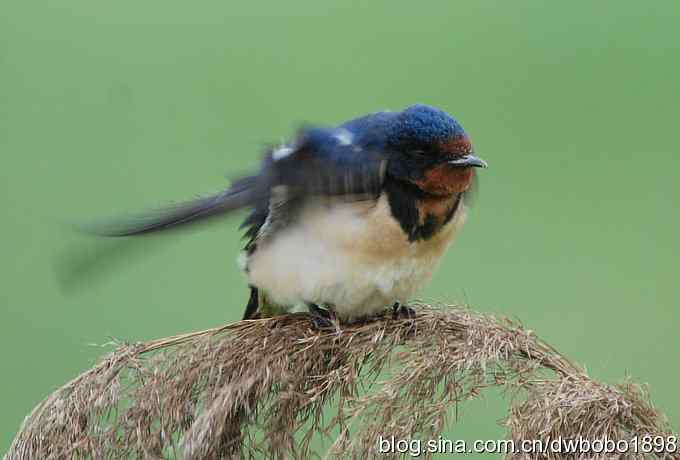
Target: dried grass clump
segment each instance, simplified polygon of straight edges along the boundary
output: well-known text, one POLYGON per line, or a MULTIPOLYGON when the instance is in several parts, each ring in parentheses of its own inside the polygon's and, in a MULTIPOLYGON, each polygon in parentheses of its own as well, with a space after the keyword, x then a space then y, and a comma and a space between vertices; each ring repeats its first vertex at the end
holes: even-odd
MULTIPOLYGON (((636 385, 609 386, 590 379, 585 372, 515 322, 454 307, 438 309, 421 304, 414 320, 394 319, 388 314, 343 328, 340 332, 312 330, 307 314, 294 314, 261 320, 244 321, 205 331, 137 344, 122 344, 99 364, 46 398, 27 418, 5 459, 120 458, 166 458, 211 459, 238 457, 311 458, 310 442, 314 436, 324 436, 333 442, 326 456, 340 458, 364 458, 383 457, 374 449, 379 435, 408 439, 435 439, 441 432, 454 406, 479 394, 485 388, 498 385, 513 390, 513 405, 506 422, 510 439, 545 439, 560 435, 627 439, 637 435, 671 435, 669 424, 649 403, 647 395, 636 385)), ((579 458, 552 453, 514 455, 509 458, 579 458)), ((616 458, 643 458, 630 453, 616 458)))

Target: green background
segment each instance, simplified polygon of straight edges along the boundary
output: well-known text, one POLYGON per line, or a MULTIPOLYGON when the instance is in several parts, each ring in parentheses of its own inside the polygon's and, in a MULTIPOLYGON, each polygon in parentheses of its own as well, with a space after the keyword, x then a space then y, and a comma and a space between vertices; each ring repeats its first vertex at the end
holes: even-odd
MULTIPOLYGON (((627 376, 650 385, 654 402, 680 427, 680 401, 677 394, 680 309, 676 266, 680 248, 678 125, 680 118, 680 2, 600 1, 329 2, 281 2, 261 3, 100 0, 0 1, 0 206, 2 210, 0 280, 0 452, 5 451, 23 418, 42 397, 94 363, 106 350, 96 346, 112 338, 134 341, 214 326, 240 317, 248 295, 234 261, 240 244, 236 218, 177 238, 97 280, 86 280, 87 287, 66 294, 58 282, 60 254, 80 243, 61 229, 60 220, 111 214, 220 189, 226 173, 256 166, 263 145, 291 134, 303 122, 336 123, 369 111, 400 108, 418 101, 439 106, 459 119, 491 167, 481 173, 480 189, 467 226, 422 297, 427 300, 470 303, 474 308, 514 316, 601 379, 614 383, 627 376)), ((502 437, 503 402, 494 395, 464 407, 462 420, 445 435, 470 440, 502 437)))

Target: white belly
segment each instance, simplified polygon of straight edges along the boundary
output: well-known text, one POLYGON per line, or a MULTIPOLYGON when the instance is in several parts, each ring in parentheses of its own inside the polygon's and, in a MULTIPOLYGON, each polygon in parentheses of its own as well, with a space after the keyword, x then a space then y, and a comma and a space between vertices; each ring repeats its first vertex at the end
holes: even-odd
POLYGON ((247 259, 249 283, 265 291, 270 299, 281 305, 293 306, 306 302, 332 306, 340 318, 345 320, 376 313, 398 301, 406 302, 430 279, 442 255, 465 219, 465 208, 462 202, 453 219, 435 235, 426 241, 410 242, 396 220, 391 217, 387 198, 383 195, 376 204, 366 202, 335 205, 330 209, 319 203, 307 205, 297 222, 265 242, 247 259))

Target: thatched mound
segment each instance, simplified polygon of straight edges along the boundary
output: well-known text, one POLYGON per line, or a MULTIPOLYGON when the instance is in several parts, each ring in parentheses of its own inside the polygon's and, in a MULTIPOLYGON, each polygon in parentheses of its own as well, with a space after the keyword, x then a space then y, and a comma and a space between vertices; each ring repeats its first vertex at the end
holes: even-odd
MULTIPOLYGON (((555 439, 559 436, 631 440, 635 436, 671 436, 669 424, 649 403, 646 393, 636 384, 611 386, 591 380, 584 371, 515 322, 454 307, 439 309, 420 305, 415 319, 393 319, 390 313, 366 322, 345 327, 342 331, 314 331, 306 314, 295 314, 262 320, 244 321, 205 331, 137 344, 122 344, 101 362, 48 397, 28 416, 5 459, 120 458, 172 458, 205 459, 239 457, 309 458, 312 436, 329 436, 334 443, 327 455, 340 458, 385 457, 375 450, 379 435, 401 439, 436 439, 444 427, 452 407, 494 385, 512 389, 512 405, 507 419, 508 439, 555 439)), ((509 458, 580 458, 575 455, 517 453, 509 458)), ((602 455, 608 458, 643 458, 631 452, 625 455, 602 455)), ((598 457, 590 452, 581 458, 598 457)))

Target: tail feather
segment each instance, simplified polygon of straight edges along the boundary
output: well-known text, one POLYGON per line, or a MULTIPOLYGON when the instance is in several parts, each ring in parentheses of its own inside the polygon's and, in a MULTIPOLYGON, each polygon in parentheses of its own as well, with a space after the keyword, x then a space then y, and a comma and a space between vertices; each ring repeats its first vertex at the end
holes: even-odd
POLYGON ((79 226, 83 232, 98 236, 117 237, 140 235, 178 228, 237 210, 241 208, 255 205, 265 197, 255 175, 236 180, 228 189, 216 194, 177 203, 141 214, 137 214, 99 221, 79 226))

